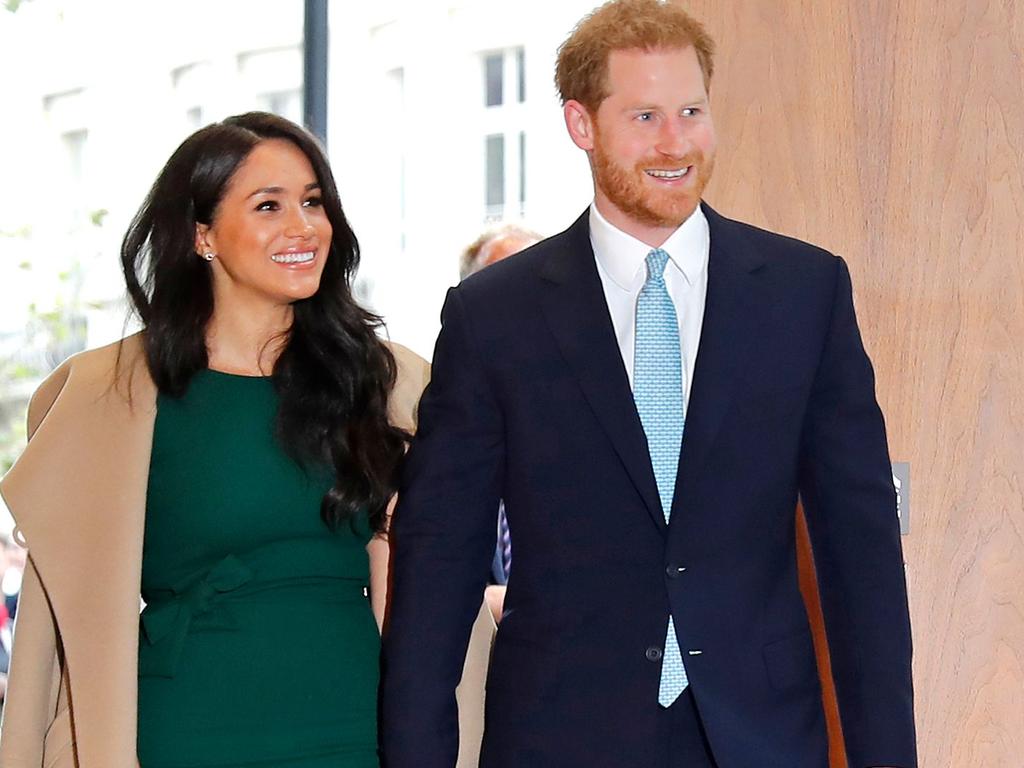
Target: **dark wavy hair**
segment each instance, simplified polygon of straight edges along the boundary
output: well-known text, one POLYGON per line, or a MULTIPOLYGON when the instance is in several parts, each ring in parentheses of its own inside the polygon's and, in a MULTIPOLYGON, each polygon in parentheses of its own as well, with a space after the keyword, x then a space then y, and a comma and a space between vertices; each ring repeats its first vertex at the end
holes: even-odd
POLYGON ((296 145, 310 161, 318 180, 324 209, 334 231, 318 292, 293 304, 293 322, 271 375, 279 399, 276 430, 284 449, 301 462, 325 461, 334 468, 335 483, 322 499, 320 516, 332 529, 366 509, 374 531, 385 530, 386 507, 397 486, 397 473, 410 435, 388 421, 388 398, 398 370, 392 353, 377 335, 383 320, 356 304, 349 287, 359 262, 359 246, 343 211, 328 162, 316 139, 300 126, 273 114, 252 111, 208 126, 189 136, 170 157, 128 229, 121 248, 121 260, 130 300, 144 327, 143 342, 149 370, 160 393, 174 397, 183 396, 193 375, 208 366, 206 330, 214 309, 212 277, 208 264, 195 252, 196 224, 212 224, 231 178, 257 144, 267 139, 284 139, 296 145))

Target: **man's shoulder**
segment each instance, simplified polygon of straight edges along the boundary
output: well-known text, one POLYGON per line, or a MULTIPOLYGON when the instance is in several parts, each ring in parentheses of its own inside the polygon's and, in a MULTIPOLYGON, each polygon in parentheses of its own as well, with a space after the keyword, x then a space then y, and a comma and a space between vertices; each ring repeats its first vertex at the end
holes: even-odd
POLYGON ((537 281, 542 279, 546 266, 554 256, 562 251, 564 247, 557 234, 463 279, 456 289, 463 299, 474 304, 481 303, 491 306, 528 299, 536 294, 537 281))
POLYGON ((839 258, 824 247, 746 222, 724 216, 706 206, 704 210, 708 219, 713 247, 723 243, 734 249, 741 248, 755 254, 771 265, 801 270, 823 270, 831 273, 836 267, 839 258))

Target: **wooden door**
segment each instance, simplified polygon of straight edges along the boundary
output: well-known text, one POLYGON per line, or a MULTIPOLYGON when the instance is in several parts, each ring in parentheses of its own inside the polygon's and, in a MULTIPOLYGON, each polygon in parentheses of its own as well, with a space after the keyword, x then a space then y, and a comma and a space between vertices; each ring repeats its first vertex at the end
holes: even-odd
MULTIPOLYGON (((1024 762, 1024 250, 1024 2, 1009 0, 692 0, 687 7, 704 20, 720 46, 712 95, 720 152, 708 200, 724 214, 820 244, 845 257, 851 266, 861 329, 876 368, 878 395, 887 419, 892 458, 912 464, 911 532, 904 540, 915 647, 916 703, 920 764, 929 768, 1013 768, 1024 762)), ((813 577, 803 552, 805 586, 813 598, 813 577)), ((846 765, 838 744, 833 745, 833 766, 846 765)))

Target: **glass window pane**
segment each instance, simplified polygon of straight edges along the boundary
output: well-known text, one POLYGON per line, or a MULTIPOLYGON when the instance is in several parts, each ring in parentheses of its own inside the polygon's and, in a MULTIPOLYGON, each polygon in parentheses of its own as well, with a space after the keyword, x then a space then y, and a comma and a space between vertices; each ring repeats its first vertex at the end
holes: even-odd
POLYGON ((523 47, 516 48, 517 81, 518 87, 518 100, 520 103, 525 102, 526 93, 525 84, 525 51, 523 47))
POLYGON ((525 131, 519 132, 519 200, 521 204, 525 204, 526 198, 526 140, 525 131))
POLYGON ((485 76, 485 106, 496 106, 503 103, 503 57, 501 53, 487 55, 484 60, 485 76))
POLYGON ((258 108, 281 116, 298 123, 302 123, 302 92, 298 89, 293 90, 263 93, 256 96, 256 103, 258 108))
POLYGON ((504 135, 498 134, 486 136, 486 164, 485 168, 486 204, 489 210, 495 206, 503 206, 505 201, 504 194, 504 156, 505 152, 504 135))
POLYGON ((186 112, 186 122, 190 130, 197 130, 204 125, 202 108, 198 106, 190 108, 186 112))
POLYGON ((83 179, 84 156, 88 135, 88 130, 75 130, 64 133, 61 138, 64 145, 67 159, 67 166, 72 183, 81 183, 83 179))

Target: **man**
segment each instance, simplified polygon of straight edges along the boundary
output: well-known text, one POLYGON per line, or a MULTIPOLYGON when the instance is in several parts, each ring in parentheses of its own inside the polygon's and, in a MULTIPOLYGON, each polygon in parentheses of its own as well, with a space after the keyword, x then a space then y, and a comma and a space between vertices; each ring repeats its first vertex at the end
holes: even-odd
POLYGON ((493 541, 493 507, 504 497, 516 558, 489 672, 482 767, 739 768, 825 768, 826 732, 812 641, 797 581, 794 508, 801 496, 812 537, 850 768, 916 765, 906 591, 883 419, 875 400, 873 374, 856 326, 849 274, 843 261, 815 247, 726 219, 701 202, 717 149, 707 93, 713 69, 713 44, 701 26, 674 4, 647 0, 613 0, 582 21, 560 50, 556 75, 570 137, 591 159, 595 202, 569 229, 451 290, 394 523, 394 587, 390 629, 385 638, 382 738, 388 768, 448 768, 456 749, 453 689, 493 541))
POLYGON ((537 233, 515 224, 504 224, 499 227, 485 231, 464 250, 460 258, 460 278, 463 279, 534 244, 542 239, 537 233))

